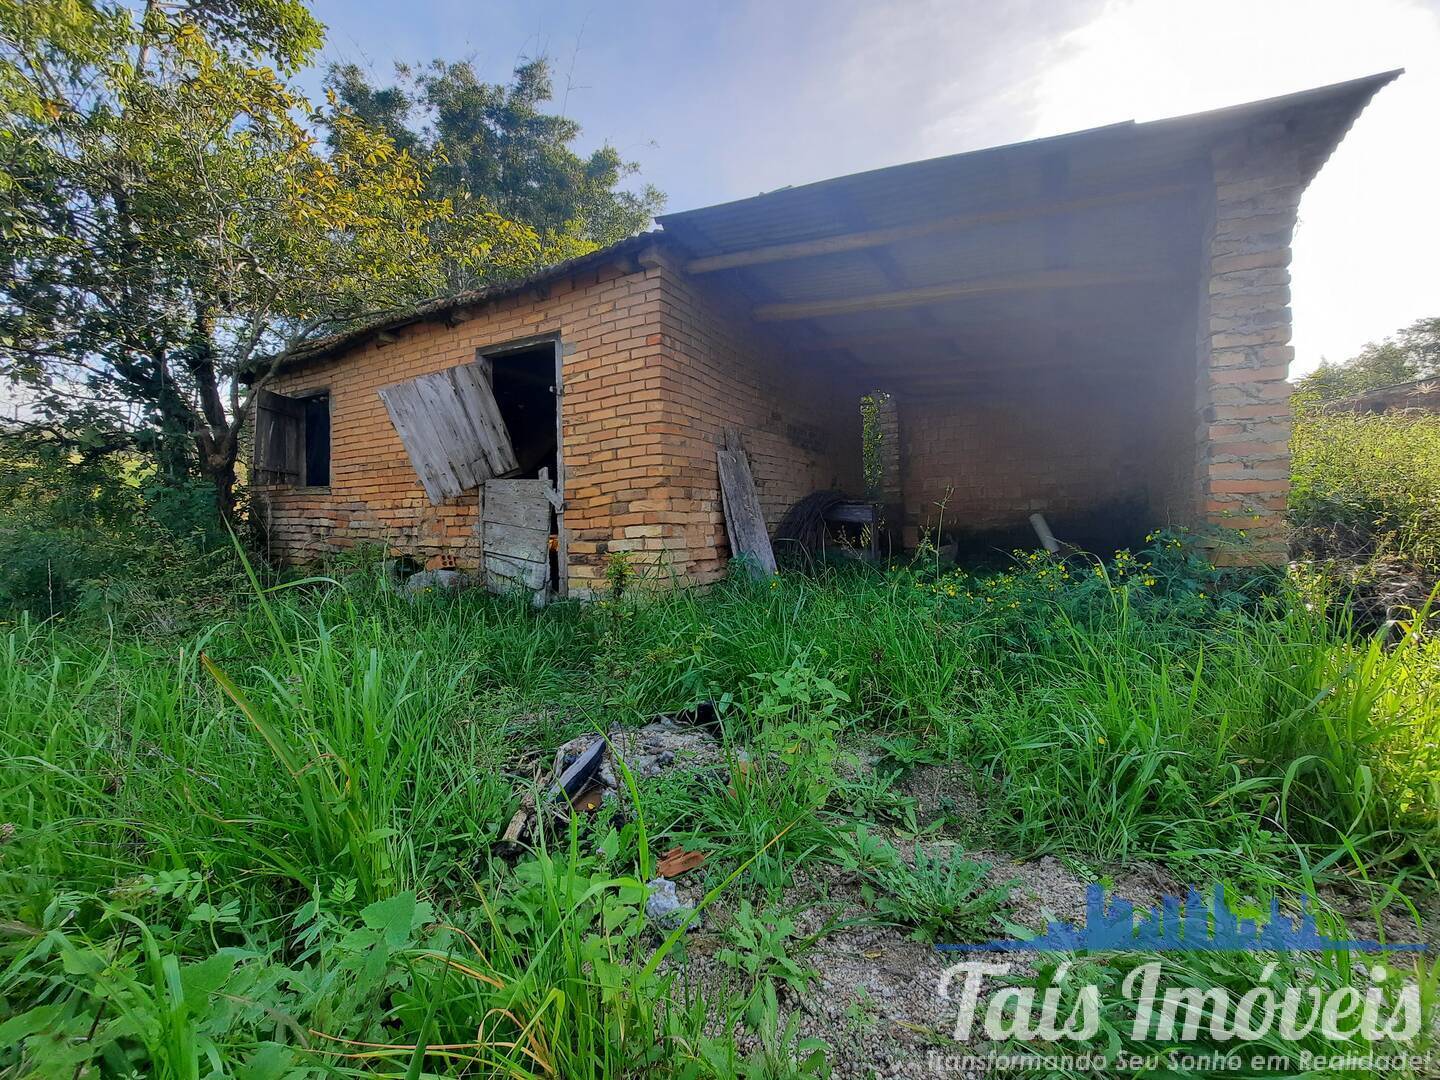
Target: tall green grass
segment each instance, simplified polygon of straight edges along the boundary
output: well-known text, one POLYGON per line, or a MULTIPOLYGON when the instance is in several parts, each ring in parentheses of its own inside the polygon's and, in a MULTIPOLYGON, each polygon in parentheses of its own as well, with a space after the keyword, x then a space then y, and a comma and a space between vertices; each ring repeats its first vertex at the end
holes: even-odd
POLYGON ((1313 407, 1297 415, 1291 446, 1293 463, 1290 511, 1302 541, 1329 554, 1350 555, 1377 554, 1401 558, 1435 571, 1440 569, 1440 416, 1418 412, 1379 414, 1327 413, 1313 407))
MULTIPOLYGON (((708 887, 776 891, 815 862, 843 858, 840 840, 883 803, 888 780, 860 763, 886 740, 977 775, 985 838, 1023 858, 1049 851, 1099 863, 1160 859, 1190 878, 1218 877, 1255 890, 1332 877, 1371 883, 1379 904, 1434 886, 1440 785, 1437 642, 1412 635, 1363 636, 1337 613, 1310 609, 1281 582, 1264 589, 1214 574, 1164 537, 1153 551, 1092 568, 1035 560, 986 578, 899 569, 727 583, 706 593, 647 594, 533 612, 523 602, 474 594, 408 600, 362 572, 268 591, 200 634, 137 633, 94 621, 11 623, 0 642, 0 1045, 0 1069, 53 1075, 86 1063, 160 1076, 201 1076, 216 1061, 278 1076, 288 1068, 415 1075, 467 1065, 479 1075, 676 1075, 722 1075, 743 1065, 713 1027, 715 1014, 732 1017, 725 988, 688 986, 663 960, 674 943, 645 927, 638 890, 660 844, 698 844, 711 853, 708 887), (510 868, 491 844, 558 742, 705 699, 723 703, 731 767, 723 776, 636 782, 640 816, 613 815, 510 868)), ((767 1053, 807 1060, 780 1016, 767 1017, 767 1053)))

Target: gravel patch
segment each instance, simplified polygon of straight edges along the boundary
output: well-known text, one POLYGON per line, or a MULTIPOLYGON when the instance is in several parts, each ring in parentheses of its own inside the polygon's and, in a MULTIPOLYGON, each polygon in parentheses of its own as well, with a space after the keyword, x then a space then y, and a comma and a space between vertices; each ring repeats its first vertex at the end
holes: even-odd
MULTIPOLYGON (((817 979, 802 993, 780 990, 781 1012, 799 1015, 799 1036, 819 1038, 828 1044, 832 1075, 840 1080, 935 1075, 929 1056, 984 1055, 988 1047, 979 1036, 963 1047, 954 1043, 955 1005, 938 997, 939 981, 955 955, 937 952, 931 944, 911 940, 906 929, 864 923, 869 913, 858 876, 832 866, 806 866, 775 905, 794 921, 798 938, 819 935, 809 948, 791 956, 817 971, 817 979)), ((973 850, 966 855, 992 864, 990 879, 995 884, 1016 880, 1006 920, 1042 932, 1048 920, 1080 921, 1084 916, 1087 886, 1095 879, 1050 856, 1022 862, 1001 851, 973 850)), ((739 978, 715 956, 726 944, 724 931, 730 920, 730 907, 724 901, 707 911, 707 929, 690 936, 682 977, 698 988, 737 988, 739 978)), ((1164 895, 1184 895, 1185 884, 1156 863, 1143 863, 1127 867, 1098 867, 1110 890, 1139 906, 1157 904, 1164 895)), ((1374 936, 1370 907, 1357 896, 1329 889, 1323 899, 1352 922, 1354 936, 1374 936)), ((1394 940, 1414 940, 1415 927, 1392 911, 1386 915, 1387 931, 1394 940)), ((739 1054, 748 1056, 760 1043, 754 1034, 741 1027, 734 1032, 739 1054)), ((1019 952, 1005 954, 1017 973, 1033 972, 1036 955, 1019 952)), ((932 854, 956 845, 942 840, 922 844, 932 854)), ((699 886, 679 889, 682 900, 699 901, 699 886)), ((979 1070, 973 1073, 949 1072, 950 1076, 985 1075, 979 1070)), ((715 1020, 713 1034, 723 1031, 723 1022, 715 1020)), ((1436 926, 1434 910, 1426 926, 1436 926)))

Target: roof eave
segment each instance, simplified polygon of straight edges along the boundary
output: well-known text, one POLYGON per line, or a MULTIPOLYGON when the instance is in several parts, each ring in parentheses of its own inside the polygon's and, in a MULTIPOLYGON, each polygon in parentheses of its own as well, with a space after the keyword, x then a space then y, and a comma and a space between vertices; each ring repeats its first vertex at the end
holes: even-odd
MULTIPOLYGON (((259 370, 271 375, 295 370, 329 359, 367 344, 382 334, 396 332, 421 323, 443 321, 466 309, 479 307, 537 289, 559 280, 637 258, 648 247, 674 241, 658 231, 649 231, 541 270, 521 278, 480 289, 432 299, 405 310, 376 318, 356 327, 307 343, 287 352, 259 360, 240 376, 243 382, 253 383, 259 370)), ((629 272, 639 272, 641 265, 637 260, 629 272)))

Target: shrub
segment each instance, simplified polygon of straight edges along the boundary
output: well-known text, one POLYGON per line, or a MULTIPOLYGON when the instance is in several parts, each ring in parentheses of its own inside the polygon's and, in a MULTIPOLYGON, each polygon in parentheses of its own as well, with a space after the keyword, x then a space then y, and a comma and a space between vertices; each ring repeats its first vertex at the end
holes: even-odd
POLYGON ((1397 556, 1433 570, 1440 569, 1440 415, 1412 413, 1357 414, 1308 411, 1298 416, 1292 439, 1292 483, 1289 509, 1302 547, 1313 553, 1334 556, 1375 555, 1397 556))
POLYGON ((190 606, 213 610, 212 600, 233 595, 238 573, 229 536, 215 515, 213 491, 194 481, 163 482, 133 458, 115 454, 86 457, 50 445, 21 445, 0 439, 0 612, 47 618, 83 610, 122 617, 137 624, 158 623, 164 630, 177 627, 181 613, 172 598, 180 585, 190 596, 190 606))

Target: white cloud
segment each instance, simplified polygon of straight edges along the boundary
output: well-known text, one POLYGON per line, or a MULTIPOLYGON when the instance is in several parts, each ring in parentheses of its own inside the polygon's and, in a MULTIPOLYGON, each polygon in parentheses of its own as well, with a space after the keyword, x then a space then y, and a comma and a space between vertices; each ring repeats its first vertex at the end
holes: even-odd
POLYGON ((1440 136, 1440 16, 1435 8, 1401 0, 1223 0, 1189 3, 1113 0, 1095 20, 1063 37, 1034 91, 1033 137, 1128 119, 1154 119, 1263 98, 1403 66, 1408 72, 1377 95, 1305 196, 1294 246, 1292 286, 1297 357, 1292 376, 1313 368, 1324 357, 1341 359, 1417 318, 1440 313, 1440 136))

